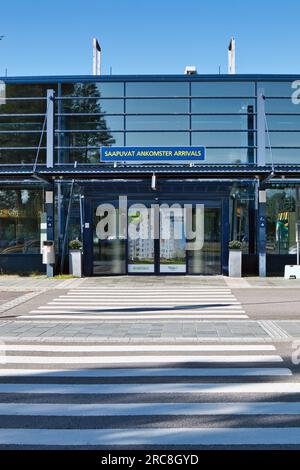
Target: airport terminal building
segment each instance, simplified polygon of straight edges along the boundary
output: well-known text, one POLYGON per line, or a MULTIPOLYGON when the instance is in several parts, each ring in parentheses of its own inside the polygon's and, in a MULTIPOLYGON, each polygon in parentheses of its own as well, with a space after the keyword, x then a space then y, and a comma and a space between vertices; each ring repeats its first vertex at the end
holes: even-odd
MULTIPOLYGON (((2 78, 0 102, 0 272, 6 273, 44 272, 41 253, 42 241, 55 240, 56 272, 67 272, 68 242, 77 238, 83 242, 83 269, 86 276, 139 274, 144 275, 184 274, 209 275, 228 274, 228 245, 231 240, 242 241, 243 275, 282 275, 285 264, 296 264, 296 245, 295 224, 300 218, 300 109, 297 76, 270 75, 212 75, 189 74, 161 76, 95 76, 2 78), (123 232, 103 240, 96 235, 100 218, 98 206, 106 203, 119 210, 120 197, 126 199, 129 208, 125 216, 139 224, 139 212, 136 205, 141 203, 150 209, 155 204, 188 204, 193 208, 200 203, 204 208, 204 242, 199 250, 187 250, 184 238, 173 237, 167 242, 160 236, 153 240, 144 237, 139 241, 132 241, 123 232)), ((155 223, 160 227, 163 215, 161 211, 155 223)))

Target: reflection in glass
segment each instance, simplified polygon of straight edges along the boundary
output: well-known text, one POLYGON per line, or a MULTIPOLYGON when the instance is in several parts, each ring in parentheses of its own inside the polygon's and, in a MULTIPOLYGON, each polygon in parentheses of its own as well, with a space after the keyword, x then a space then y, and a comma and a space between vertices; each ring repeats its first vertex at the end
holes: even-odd
MULTIPOLYGON (((204 213, 204 247, 200 250, 194 250, 188 251, 188 265, 190 274, 213 275, 221 274, 221 232, 220 209, 216 208, 205 208, 204 213)), ((195 221, 195 208, 193 211, 193 218, 195 221)))
POLYGON ((126 129, 129 130, 184 130, 189 130, 189 116, 175 115, 166 115, 168 116, 160 115, 140 115, 136 116, 126 116, 126 129))
POLYGON ((220 98, 218 99, 197 99, 195 98, 191 100, 192 102, 192 113, 222 114, 226 113, 249 114, 249 107, 253 108, 252 109, 252 113, 255 108, 255 104, 254 100, 250 99, 237 99, 239 98, 225 99, 220 98))
POLYGON ((189 84, 185 82, 126 82, 126 97, 157 97, 161 96, 170 97, 174 97, 189 96, 189 84))
POLYGON ((0 191, 0 255, 19 254, 39 254, 41 250, 40 242, 43 205, 43 192, 38 189, 4 189, 0 191))
POLYGON ((111 97, 122 97, 124 94, 124 84, 121 82, 113 82, 91 82, 90 83, 86 82, 82 83, 62 84, 62 96, 74 96, 76 93, 76 96, 90 96, 85 94, 86 87, 93 87, 102 98, 111 97))
POLYGON ((268 97, 284 97, 291 98, 292 94, 295 90, 292 86, 293 81, 289 80, 290 81, 278 82, 263 82, 257 83, 257 90, 262 89, 265 96, 268 97))
POLYGON ((195 130, 248 130, 248 115, 192 115, 192 129, 195 130))
POLYGON ((276 99, 266 98, 265 101, 265 109, 266 113, 293 114, 299 114, 300 112, 300 105, 294 104, 290 98, 282 99, 276 99))
POLYGON ((270 145, 273 147, 300 147, 300 132, 270 132, 269 135, 270 141, 270 145))
MULTIPOLYGON (((92 115, 103 114, 122 114, 124 111, 124 101, 121 99, 104 99, 94 96, 91 100, 91 98, 78 99, 80 98, 67 99, 61 100, 62 106, 62 113, 84 114, 88 114, 89 119, 92 115)), ((100 120, 103 116, 95 116, 100 120)), ((91 93, 95 93, 95 90, 91 90, 91 93)), ((90 95, 93 96, 93 94, 90 95)))
POLYGON ((202 145, 208 147, 246 147, 249 145, 248 140, 248 132, 234 132, 236 131, 228 132, 221 132, 193 132, 192 137, 193 142, 197 142, 202 145))
POLYGON ((192 96, 207 97, 250 97, 255 96, 255 87, 254 82, 206 82, 200 81, 202 82, 193 82, 191 85, 191 90, 192 96))
POLYGON ((184 208, 169 209, 165 209, 162 207, 160 211, 160 273, 186 273, 186 243, 184 227, 184 208))
POLYGON ((146 98, 144 99, 126 99, 126 113, 133 114, 160 114, 189 113, 189 99, 154 99, 146 98))
POLYGON ((106 129, 116 131, 123 131, 124 127, 124 116, 110 116, 103 114, 101 121, 98 116, 91 116, 93 115, 86 116, 64 115, 61 119, 61 129, 66 130, 101 130, 106 129))
MULTIPOLYGON (((223 164, 227 163, 231 164, 238 163, 249 163, 249 149, 245 148, 206 148, 205 160, 202 164, 208 163, 223 164)), ((202 142, 199 136, 196 140, 193 132, 193 134, 192 145, 197 145, 201 146, 202 142)), ((253 149, 254 157, 257 150, 253 149)))
POLYGON ((129 146, 189 146, 189 132, 177 132, 140 132, 126 132, 126 145, 129 146))
POLYGON ((116 234, 113 236, 108 236, 106 240, 100 240, 97 235, 97 225, 107 214, 102 217, 97 216, 96 214, 97 208, 94 209, 93 240, 93 274, 95 275, 126 274, 126 243, 125 239, 121 238, 119 234, 119 209, 116 207, 116 234))
POLYGON ((271 151, 268 147, 266 150, 266 159, 267 163, 272 163, 272 162, 280 164, 299 164, 300 160, 300 149, 298 148, 294 149, 292 148, 272 148, 272 150, 271 151))
MULTIPOLYGON (((100 94, 97 86, 94 83, 74 84, 73 96, 85 96, 93 99, 78 99, 78 98, 63 100, 62 103, 63 111, 67 111, 74 114, 78 113, 80 114, 84 113, 89 114, 88 119, 95 127, 100 132, 94 133, 62 133, 60 136, 60 147, 81 147, 82 151, 78 161, 82 163, 91 163, 96 161, 90 158, 91 154, 88 148, 100 148, 100 146, 110 146, 115 145, 116 140, 107 125, 107 121, 105 120, 104 111, 102 107, 103 100, 100 100, 100 94)), ((59 151, 60 163, 68 162, 72 162, 72 150, 59 151)), ((66 119, 62 119, 61 126, 66 125, 66 119)))
POLYGON ((267 118, 268 129, 271 131, 274 130, 296 130, 300 131, 300 115, 268 115, 267 118))
POLYGON ((300 200, 299 193, 299 188, 288 188, 286 189, 267 189, 267 196, 266 214, 267 218, 267 241, 266 245, 267 253, 272 254, 296 254, 295 225, 296 220, 299 220, 299 204, 300 200))
POLYGON ((147 209, 139 210, 131 207, 128 211, 128 225, 129 229, 128 242, 128 273, 154 273, 154 240, 151 233, 151 209, 147 209))

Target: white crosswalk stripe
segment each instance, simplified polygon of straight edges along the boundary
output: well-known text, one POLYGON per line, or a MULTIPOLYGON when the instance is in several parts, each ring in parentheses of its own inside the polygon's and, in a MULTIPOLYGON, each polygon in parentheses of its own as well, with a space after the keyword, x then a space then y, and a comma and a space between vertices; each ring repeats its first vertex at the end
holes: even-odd
POLYGON ((203 319, 222 320, 247 319, 248 316, 241 304, 227 287, 185 287, 179 290, 175 286, 170 286, 166 289, 155 287, 147 288, 130 286, 128 289, 112 287, 82 288, 70 291, 29 312, 24 318, 30 320, 37 315, 39 319, 47 321, 53 316, 58 320, 80 320, 84 317, 84 321, 105 320, 122 320, 126 321, 143 320, 199 320, 203 319))
POLYGON ((300 445, 300 385, 289 367, 284 367, 282 356, 274 345, 257 342, 249 344, 173 343, 151 344, 63 343, 51 342, 44 343, 30 341, 7 344, 5 360, 0 366, 0 446, 57 447, 109 448, 115 446, 127 447, 160 446, 164 449, 169 446, 226 446, 230 447, 255 445, 278 446, 300 445))

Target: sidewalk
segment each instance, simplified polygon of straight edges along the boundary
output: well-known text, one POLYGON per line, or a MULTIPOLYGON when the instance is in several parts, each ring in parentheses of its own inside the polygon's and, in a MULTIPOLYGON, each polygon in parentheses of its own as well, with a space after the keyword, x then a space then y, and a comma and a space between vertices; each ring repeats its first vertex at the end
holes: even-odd
POLYGON ((253 288, 300 288, 300 280, 286 280, 281 277, 275 277, 261 278, 257 277, 237 278, 231 278, 223 276, 151 276, 147 277, 143 276, 98 277, 82 278, 83 279, 73 278, 64 280, 53 278, 46 278, 46 276, 27 277, 23 277, 15 275, 2 275, 0 278, 0 291, 41 291, 53 289, 65 289, 81 287, 99 287, 107 286, 112 287, 125 286, 140 286, 147 285, 147 287, 161 285, 159 286, 176 285, 183 287, 200 285, 205 286, 228 287, 232 289, 253 288))

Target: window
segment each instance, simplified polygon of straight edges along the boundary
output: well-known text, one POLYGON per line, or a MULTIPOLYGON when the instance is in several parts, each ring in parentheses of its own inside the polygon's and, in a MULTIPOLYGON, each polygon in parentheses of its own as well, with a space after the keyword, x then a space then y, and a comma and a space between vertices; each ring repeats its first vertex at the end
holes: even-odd
POLYGON ((184 99, 154 99, 147 98, 143 99, 126 99, 126 113, 133 114, 157 114, 180 113, 184 114, 189 112, 189 101, 184 99))
POLYGON ((255 96, 255 90, 254 83, 248 82, 196 82, 191 84, 191 92, 192 96, 207 97, 250 97, 255 96))
POLYGON ((126 145, 131 146, 189 146, 189 133, 185 132, 149 132, 145 133, 141 132, 126 132, 126 145))
POLYGON ((192 113, 217 114, 224 114, 228 113, 239 114, 253 114, 254 107, 255 103, 254 100, 248 99, 240 99, 236 98, 228 99, 200 99, 202 98, 196 99, 192 99, 192 113))
POLYGON ((62 96, 80 96, 85 97, 89 96, 96 95, 100 98, 120 97, 124 97, 124 84, 121 82, 100 82, 94 83, 84 82, 84 83, 62 84, 62 96))
POLYGON ((189 84, 186 82, 126 82, 126 97, 159 97, 163 96, 168 97, 180 97, 189 96, 189 84))
POLYGON ((94 115, 86 116, 81 116, 71 115, 69 116, 61 116, 61 130, 89 130, 93 131, 109 129, 110 130, 115 130, 119 131, 124 129, 124 116, 112 116, 104 115, 92 116, 94 115))
MULTIPOLYGON (((245 147, 249 146, 249 132, 192 132, 192 139, 193 145, 202 145, 208 147, 245 147)), ((251 132, 251 144, 253 141, 253 136, 251 132)))
POLYGON ((299 219, 299 213, 297 213, 299 205, 299 189, 288 188, 290 189, 267 189, 267 196, 266 212, 267 220, 267 241, 266 248, 268 254, 296 254, 295 225, 295 221, 299 219))
POLYGON ((0 255, 21 254, 39 254, 41 249, 40 244, 40 237, 43 208, 43 194, 41 189, 5 189, 0 191, 0 255))
POLYGON ((83 99, 77 98, 67 99, 62 100, 62 113, 85 114, 105 114, 103 113, 112 114, 122 114, 124 111, 124 103, 122 99, 110 99, 88 98, 83 99))
POLYGON ((296 90, 292 87, 292 85, 293 81, 286 81, 282 82, 261 82, 257 84, 257 90, 262 89, 265 96, 268 97, 286 97, 291 98, 292 93, 296 90))
POLYGON ((189 116, 175 115, 170 115, 166 116, 162 115, 150 115, 146 116, 141 115, 137 116, 126 116, 126 129, 129 130, 189 130, 189 116))
POLYGON ((253 114, 249 114, 249 116, 241 115, 192 115, 192 129, 195 130, 249 130, 254 128, 254 118, 253 114))

